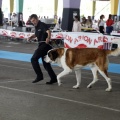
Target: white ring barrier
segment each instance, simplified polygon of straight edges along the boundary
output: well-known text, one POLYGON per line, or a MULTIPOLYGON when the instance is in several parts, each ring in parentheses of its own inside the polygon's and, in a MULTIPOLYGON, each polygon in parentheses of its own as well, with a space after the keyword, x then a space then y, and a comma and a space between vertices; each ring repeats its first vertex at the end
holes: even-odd
MULTIPOLYGON (((111 43, 113 39, 119 39, 120 41, 120 38, 119 37, 104 35, 99 33, 95 33, 81 32, 52 32, 51 35, 51 40, 54 39, 64 39, 64 46, 67 48, 75 48, 73 47, 80 48, 84 48, 88 47, 91 48, 89 47, 94 48, 98 48, 102 49, 103 48, 103 44, 106 43, 111 43)), ((0 29, 0 35, 5 36, 16 38, 26 39, 32 35, 34 33, 23 32, 13 31, 4 29, 0 29)))

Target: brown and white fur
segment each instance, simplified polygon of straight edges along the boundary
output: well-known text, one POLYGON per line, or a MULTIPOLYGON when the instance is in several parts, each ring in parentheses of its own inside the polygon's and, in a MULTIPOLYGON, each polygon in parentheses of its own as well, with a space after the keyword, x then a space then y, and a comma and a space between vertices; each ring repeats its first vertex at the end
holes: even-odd
POLYGON ((109 60, 108 62, 108 57, 109 55, 118 56, 120 53, 120 47, 119 49, 120 42, 118 43, 119 40, 113 42, 116 43, 117 41, 118 47, 118 48, 114 50, 103 50, 95 48, 84 48, 80 49, 76 48, 68 48, 70 49, 62 48, 58 48, 50 50, 47 55, 46 55, 44 60, 49 63, 56 63, 64 69, 61 73, 57 75, 58 84, 60 87, 61 83, 61 78, 66 75, 70 73, 74 70, 75 71, 77 83, 73 88, 79 88, 81 81, 81 68, 83 68, 85 66, 89 66, 93 74, 93 80, 87 87, 87 88, 91 88, 98 80, 97 75, 97 71, 104 77, 108 85, 108 89, 107 87, 106 91, 111 91, 112 89, 111 79, 108 76, 108 71, 107 73, 108 68, 109 60))

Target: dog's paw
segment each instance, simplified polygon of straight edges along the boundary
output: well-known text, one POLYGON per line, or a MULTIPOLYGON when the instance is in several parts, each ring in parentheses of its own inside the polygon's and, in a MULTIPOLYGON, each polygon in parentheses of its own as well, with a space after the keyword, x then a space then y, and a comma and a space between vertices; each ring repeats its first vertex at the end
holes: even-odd
POLYGON ((61 86, 63 84, 60 82, 59 81, 58 86, 61 86))
POLYGON ((112 88, 108 88, 104 91, 109 92, 113 91, 112 90, 112 88))
POLYGON ((78 89, 79 87, 80 86, 76 85, 72 87, 75 89, 78 89))
POLYGON ((88 85, 87 88, 92 88, 92 86, 90 85, 88 85))

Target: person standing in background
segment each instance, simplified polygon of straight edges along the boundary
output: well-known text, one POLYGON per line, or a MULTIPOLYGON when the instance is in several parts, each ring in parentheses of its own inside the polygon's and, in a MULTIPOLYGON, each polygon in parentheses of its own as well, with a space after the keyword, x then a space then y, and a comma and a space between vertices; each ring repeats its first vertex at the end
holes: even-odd
POLYGON ((113 28, 113 26, 111 26, 115 23, 114 22, 112 19, 112 15, 110 14, 109 13, 109 17, 107 21, 106 22, 106 27, 107 25, 106 29, 106 33, 109 34, 112 32, 113 28))
POLYGON ((72 30, 72 32, 80 32, 81 30, 81 24, 79 20, 79 17, 77 16, 75 16, 74 19, 72 30))
POLYGON ((17 26, 18 24, 18 20, 16 12, 15 14, 14 12, 11 18, 11 26, 17 26))
POLYGON ((1 8, 0 9, 0 26, 4 25, 3 24, 3 14, 1 8))
POLYGON ((104 23, 105 23, 103 19, 106 17, 103 15, 101 15, 100 18, 99 22, 98 20, 98 25, 100 33, 104 34, 104 23))
POLYGON ((86 23, 87 21, 86 17, 83 17, 82 19, 81 26, 86 27, 86 23))

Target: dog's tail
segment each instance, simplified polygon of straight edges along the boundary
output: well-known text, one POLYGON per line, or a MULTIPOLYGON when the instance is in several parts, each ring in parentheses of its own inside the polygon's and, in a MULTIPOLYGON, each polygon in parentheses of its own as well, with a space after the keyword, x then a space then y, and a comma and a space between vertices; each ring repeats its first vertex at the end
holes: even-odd
POLYGON ((117 47, 111 50, 106 51, 108 55, 112 56, 116 56, 120 55, 120 39, 115 39, 112 41, 113 45, 115 45, 117 47))

